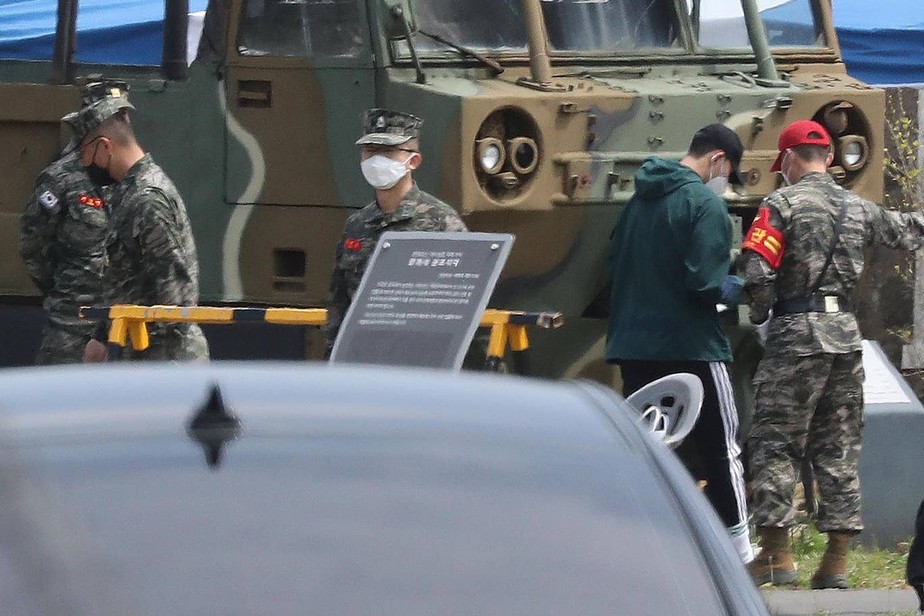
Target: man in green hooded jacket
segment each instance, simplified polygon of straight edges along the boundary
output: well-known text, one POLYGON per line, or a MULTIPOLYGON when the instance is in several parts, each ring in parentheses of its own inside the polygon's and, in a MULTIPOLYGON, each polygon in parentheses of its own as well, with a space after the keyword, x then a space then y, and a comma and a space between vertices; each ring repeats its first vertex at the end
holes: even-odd
POLYGON ((689 438, 699 454, 707 482, 706 495, 729 530, 732 541, 744 562, 754 559, 748 532, 741 451, 737 441, 738 418, 727 367, 732 358, 729 342, 720 325, 716 304, 735 304, 740 294, 740 280, 730 275, 731 226, 722 196, 730 182, 741 183, 737 171, 744 149, 737 135, 722 124, 712 124, 697 131, 686 154, 680 162, 653 157, 646 160, 635 176, 635 191, 612 235, 612 278, 609 330, 605 354, 606 362, 620 364, 626 397, 655 379, 677 372, 694 373, 703 381, 705 397, 699 418, 689 438))

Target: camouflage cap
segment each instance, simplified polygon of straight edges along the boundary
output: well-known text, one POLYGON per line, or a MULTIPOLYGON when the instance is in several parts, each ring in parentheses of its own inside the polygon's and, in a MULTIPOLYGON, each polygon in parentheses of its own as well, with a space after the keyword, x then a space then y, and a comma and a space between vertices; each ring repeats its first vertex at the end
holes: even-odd
POLYGON ((86 131, 84 131, 79 112, 71 112, 62 117, 60 121, 66 124, 71 128, 73 137, 78 139, 78 141, 85 135, 86 131))
POLYGON ((369 144, 389 146, 397 146, 419 137, 423 120, 411 114, 402 112, 376 108, 365 111, 362 116, 363 136, 356 141, 356 145, 365 145, 369 144))
POLYGON ((72 136, 68 143, 62 150, 61 154, 62 156, 67 155, 77 149, 84 135, 79 118, 79 112, 70 112, 61 118, 61 122, 69 125, 72 130, 72 136))
POLYGON ((94 129, 123 109, 134 110, 134 106, 129 102, 127 96, 128 86, 124 81, 108 80, 89 82, 81 89, 81 109, 79 113, 78 124, 74 129, 84 134, 94 129))
POLYGON ((68 124, 76 133, 80 127, 79 112, 74 111, 67 114, 61 118, 61 122, 68 124))

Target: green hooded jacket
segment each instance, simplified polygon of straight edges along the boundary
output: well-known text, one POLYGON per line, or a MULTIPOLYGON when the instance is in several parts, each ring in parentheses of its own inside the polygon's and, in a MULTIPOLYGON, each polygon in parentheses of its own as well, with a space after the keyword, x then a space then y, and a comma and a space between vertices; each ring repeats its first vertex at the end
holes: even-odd
POLYGON ((721 285, 730 268, 731 226, 725 202, 707 187, 697 173, 678 162, 651 157, 645 161, 635 176, 635 192, 613 232, 611 248, 612 287, 610 302, 610 320, 605 356, 606 361, 648 360, 732 361, 730 344, 720 325, 716 305, 721 296, 721 285))

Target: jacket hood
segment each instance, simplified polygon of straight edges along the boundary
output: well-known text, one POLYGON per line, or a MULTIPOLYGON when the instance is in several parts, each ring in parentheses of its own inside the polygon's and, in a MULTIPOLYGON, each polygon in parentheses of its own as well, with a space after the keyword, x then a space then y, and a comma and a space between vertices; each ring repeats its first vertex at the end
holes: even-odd
POLYGON ((652 199, 659 198, 685 185, 692 183, 702 183, 702 180, 697 173, 679 162, 652 157, 647 159, 638 170, 635 177, 635 191, 637 196, 646 199, 652 199))

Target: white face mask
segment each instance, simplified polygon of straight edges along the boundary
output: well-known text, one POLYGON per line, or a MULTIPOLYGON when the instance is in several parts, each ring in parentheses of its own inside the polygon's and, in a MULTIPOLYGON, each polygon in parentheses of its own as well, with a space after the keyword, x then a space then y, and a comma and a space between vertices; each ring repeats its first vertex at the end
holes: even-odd
POLYGON ((710 164, 710 175, 708 180, 704 185, 719 196, 724 195, 729 183, 728 177, 721 174, 722 168, 722 158, 716 157, 710 163, 719 162, 719 174, 715 175, 710 164))
POLYGON ((374 188, 382 190, 386 190, 395 186, 409 171, 406 166, 407 162, 415 155, 412 154, 403 162, 396 161, 384 155, 376 154, 361 162, 361 170, 364 177, 369 184, 374 188))
POLYGON ((781 161, 780 168, 780 174, 785 184, 788 186, 792 185, 792 182, 787 172, 783 170, 783 168, 790 154, 790 151, 787 151, 781 161))

